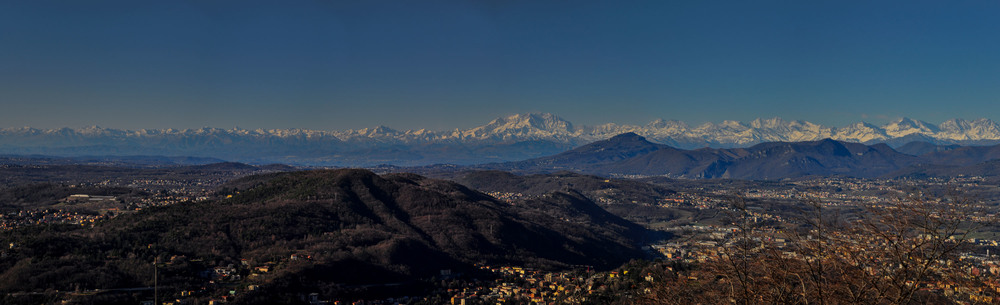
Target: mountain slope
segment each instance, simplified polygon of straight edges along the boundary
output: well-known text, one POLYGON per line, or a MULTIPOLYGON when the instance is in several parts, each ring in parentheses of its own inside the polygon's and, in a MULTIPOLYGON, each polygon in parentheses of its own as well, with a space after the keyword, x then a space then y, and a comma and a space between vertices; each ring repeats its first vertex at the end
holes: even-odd
POLYGON ((827 176, 840 175, 856 177, 875 177, 911 164, 916 159, 911 156, 899 153, 884 144, 868 146, 862 144, 842 142, 826 139, 827 140, 790 143, 770 143, 760 144, 747 149, 747 155, 732 161, 723 175, 716 177, 744 179, 775 179, 806 176, 827 176))
POLYGON ((675 194, 675 191, 664 187, 626 179, 609 179, 601 177, 568 172, 557 172, 552 174, 536 175, 518 175, 501 171, 471 171, 462 174, 452 180, 474 189, 492 192, 519 193, 528 196, 538 196, 550 193, 554 190, 571 190, 582 194, 594 201, 612 204, 635 203, 655 203, 664 197, 675 194))
POLYGON ((646 230, 610 214, 576 192, 558 192, 513 206, 454 183, 407 174, 378 175, 362 170, 330 170, 258 175, 240 179, 219 189, 219 200, 174 205, 116 217, 89 230, 77 227, 39 232, 8 232, 2 240, 19 246, 0 258, 0 292, 140 287, 150 285, 151 271, 147 266, 156 256, 160 262, 171 262, 162 267, 161 293, 175 294, 181 291, 203 289, 202 272, 226 265, 270 266, 272 270, 250 280, 269 296, 260 303, 286 303, 297 293, 322 291, 327 299, 345 293, 345 285, 408 283, 440 274, 440 270, 474 272, 476 263, 558 268, 570 265, 588 265, 607 269, 643 255, 636 245, 646 230))
POLYGON ((562 168, 569 169, 584 168, 596 164, 602 164, 630 159, 670 147, 652 143, 634 133, 625 133, 605 140, 591 143, 551 156, 533 159, 501 166, 499 168, 510 167, 520 168, 537 167, 543 167, 555 169, 562 168))
POLYGON ((961 146, 953 144, 951 145, 936 145, 932 143, 923 141, 915 141, 906 144, 902 146, 896 148, 897 151, 903 153, 911 155, 918 156, 934 152, 940 152, 955 149, 961 147, 961 146))
POLYGON ((926 163, 947 165, 968 166, 996 159, 1000 159, 1000 145, 994 145, 992 146, 970 146, 960 147, 948 150, 929 153, 921 156, 921 159, 926 163))
POLYGON ((760 144, 748 148, 684 150, 652 143, 632 133, 614 137, 605 141, 598 141, 557 155, 518 162, 486 165, 478 168, 508 170, 527 173, 537 173, 570 170, 599 175, 624 176, 632 175, 695 178, 775 179, 818 175, 840 175, 858 177, 874 177, 900 169, 919 161, 917 157, 900 153, 884 144, 868 145, 830 140, 799 142, 776 142, 760 144))
MULTIPOLYGON (((366 219, 360 222, 385 225, 394 234, 408 236, 423 236, 431 246, 463 259, 490 260, 503 260, 505 255, 513 255, 525 251, 532 253, 531 257, 582 264, 605 265, 594 262, 608 256, 598 253, 590 253, 589 258, 570 253, 537 251, 530 247, 539 246, 518 236, 549 236, 558 241, 553 227, 538 226, 542 223, 526 222, 519 216, 522 210, 456 184, 409 174, 395 174, 381 177, 367 171, 357 170, 305 172, 278 176, 229 199, 236 204, 299 202, 303 200, 320 204, 332 204, 337 214, 366 219)), ((627 225, 596 222, 593 225, 608 225, 611 229, 627 225)), ((574 245, 554 242, 571 250, 574 245)), ((639 229, 633 226, 620 228, 626 231, 639 229)), ((236 184, 248 184, 246 180, 236 184)))

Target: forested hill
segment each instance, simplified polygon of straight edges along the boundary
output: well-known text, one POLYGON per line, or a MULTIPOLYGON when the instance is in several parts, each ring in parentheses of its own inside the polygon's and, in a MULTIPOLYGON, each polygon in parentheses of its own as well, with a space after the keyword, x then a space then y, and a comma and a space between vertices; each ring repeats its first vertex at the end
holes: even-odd
MULTIPOLYGON (((150 286, 150 261, 170 262, 163 266, 160 285, 168 286, 166 293, 201 287, 204 271, 227 265, 270 266, 272 271, 257 277, 244 279, 242 283, 260 285, 259 291, 294 293, 320 291, 333 298, 341 285, 395 283, 439 275, 441 270, 471 271, 475 263, 499 264, 551 268, 581 264, 610 269, 642 254, 637 245, 645 231, 640 227, 608 213, 578 193, 560 192, 512 205, 454 183, 410 174, 377 175, 365 170, 326 170, 261 175, 243 178, 221 187, 216 200, 180 204, 119 216, 91 228, 70 228, 7 232, 0 241, 17 245, 0 257, 0 293, 25 291, 136 287, 150 286), (292 254, 305 259, 289 260, 292 254)), ((281 297, 265 298, 262 302, 279 302, 281 297)))

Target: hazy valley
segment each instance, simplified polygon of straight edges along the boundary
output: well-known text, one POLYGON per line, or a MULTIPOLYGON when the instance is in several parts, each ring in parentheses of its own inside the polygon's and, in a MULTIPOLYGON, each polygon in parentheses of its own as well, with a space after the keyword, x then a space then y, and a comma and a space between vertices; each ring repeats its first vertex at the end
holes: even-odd
POLYGON ((819 297, 821 290, 844 290, 869 280, 865 293, 836 301, 876 304, 895 297, 910 302, 952 303, 962 299, 989 300, 996 286, 984 278, 998 273, 996 216, 1000 193, 996 146, 948 146, 916 141, 894 149, 886 144, 862 144, 830 140, 763 143, 744 148, 706 148, 687 150, 649 141, 634 133, 625 133, 550 155, 518 161, 471 165, 377 166, 366 169, 332 169, 224 162, 208 157, 109 156, 60 157, 10 156, 0 159, 0 242, 9 246, 0 252, 0 292, 4 303, 130 304, 155 298, 183 305, 225 301, 237 304, 320 304, 361 301, 407 304, 529 302, 604 304, 661 303, 665 300, 712 302, 728 298, 784 298, 784 291, 764 292, 769 287, 805 287, 810 299, 819 297), (731 276, 743 274, 757 279, 741 284, 754 295, 718 293, 731 276), (820 246, 840 249, 825 270, 803 263, 828 255, 813 248, 820 246), (893 267, 868 275, 864 271, 887 264, 926 264, 925 272, 893 267), (911 247, 921 255, 898 256, 885 247, 911 247), (921 228, 894 220, 925 221, 933 214, 935 225, 921 228), (811 272, 820 277, 803 284, 791 280, 811 272), (872 239, 870 229, 885 227, 887 236, 872 239), (874 259, 852 262, 848 258, 862 253, 874 259), (815 232, 818 221, 830 227, 828 232, 815 232), (744 265, 731 265, 736 257, 751 260, 744 265), (766 276, 765 270, 784 270, 766 276))

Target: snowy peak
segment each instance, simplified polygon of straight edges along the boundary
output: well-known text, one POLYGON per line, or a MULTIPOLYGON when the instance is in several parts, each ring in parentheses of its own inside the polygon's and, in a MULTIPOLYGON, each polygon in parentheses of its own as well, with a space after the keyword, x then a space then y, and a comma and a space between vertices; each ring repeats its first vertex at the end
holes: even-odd
POLYGON ((490 139, 511 140, 517 138, 535 139, 550 138, 559 138, 572 136, 575 130, 571 123, 557 116, 547 113, 531 113, 527 114, 517 114, 505 117, 498 118, 485 125, 468 130, 459 133, 462 138, 481 139, 490 139))
POLYGON ((832 138, 837 140, 863 143, 875 141, 882 141, 889 138, 884 129, 868 123, 862 122, 835 129, 832 138))
POLYGON ((558 132, 569 133, 573 131, 573 127, 571 123, 561 118, 549 113, 531 113, 527 114, 517 114, 509 116, 505 118, 498 118, 489 124, 500 125, 499 131, 527 129, 550 132, 558 132))
POLYGON ((675 130, 679 131, 686 130, 689 128, 688 124, 680 121, 674 120, 670 120, 658 119, 648 123, 645 127, 647 128, 665 130, 675 130))
POLYGON ((779 117, 775 117, 770 119, 766 119, 758 118, 750 122, 749 126, 754 128, 761 129, 774 129, 786 127, 788 124, 787 122, 779 117))
POLYGON ((933 135, 939 131, 938 127, 922 121, 909 119, 905 117, 890 123, 883 127, 887 135, 894 137, 902 137, 915 134, 922 135, 933 135))
POLYGON ((769 119, 763 119, 759 118, 750 122, 749 126, 754 129, 753 133, 760 139, 764 141, 784 141, 788 142, 809 141, 820 139, 828 138, 832 135, 831 128, 821 126, 813 123, 796 120, 797 121, 787 121, 781 118, 776 117, 769 119))
POLYGON ((972 141, 997 139, 1000 135, 1000 125, 993 121, 988 119, 983 118, 972 121, 968 121, 963 119, 954 119, 943 122, 939 127, 942 137, 955 140, 968 140, 972 141))
POLYGON ((963 119, 952 119, 947 121, 946 121, 939 125, 940 130, 943 132, 958 134, 964 133, 971 128, 972 124, 971 122, 963 119))
POLYGON ((329 131, 298 129, 249 129, 235 128, 159 129, 121 130, 100 127, 41 129, 27 127, 0 129, 0 147, 11 147, 7 152, 23 152, 25 147, 115 147, 126 144, 141 147, 171 143, 195 150, 203 143, 214 143, 213 150, 230 143, 255 143, 261 147, 269 145, 305 145, 302 147, 333 147, 342 142, 350 142, 355 148, 337 148, 345 150, 389 144, 403 149, 425 144, 462 145, 483 145, 508 144, 526 141, 546 141, 565 146, 577 146, 606 139, 625 133, 633 133, 652 142, 682 148, 720 147, 744 147, 767 142, 793 142, 816 141, 828 138, 846 142, 903 144, 908 141, 917 140, 940 144, 986 145, 1000 143, 1000 124, 985 118, 976 120, 952 119, 937 125, 909 118, 903 118, 881 126, 861 122, 841 127, 830 127, 799 120, 787 120, 777 117, 755 119, 747 123, 731 120, 716 123, 710 122, 694 126, 681 121, 658 119, 643 125, 633 125, 610 123, 588 126, 576 126, 568 121, 550 113, 527 113, 500 117, 478 127, 451 131, 407 130, 396 130, 386 126, 340 131, 329 131))
POLYGON ((393 129, 383 125, 379 125, 375 127, 370 129, 367 128, 362 130, 361 132, 368 136, 383 135, 395 134, 399 132, 393 129))

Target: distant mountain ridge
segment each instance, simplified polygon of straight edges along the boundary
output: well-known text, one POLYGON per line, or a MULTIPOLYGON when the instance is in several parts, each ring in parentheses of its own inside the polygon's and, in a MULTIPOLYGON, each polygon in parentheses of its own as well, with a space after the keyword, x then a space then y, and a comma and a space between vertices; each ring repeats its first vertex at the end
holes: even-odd
POLYGON ((40 154, 64 156, 99 155, 166 155, 207 157, 254 163, 279 163, 362 166, 386 163, 400 165, 423 165, 437 163, 469 164, 520 160, 554 154, 584 144, 631 132, 657 143, 684 149, 707 147, 720 148, 749 147, 760 143, 816 141, 824 139, 869 144, 884 143, 897 147, 910 142, 921 141, 936 145, 990 145, 1000 143, 1000 124, 985 118, 976 120, 952 119, 937 125, 905 118, 880 126, 862 122, 842 127, 830 127, 799 120, 787 121, 780 118, 754 120, 748 123, 729 121, 692 126, 677 120, 657 120, 644 125, 621 125, 613 123, 591 126, 577 126, 548 112, 503 116, 481 126, 464 130, 430 131, 424 129, 400 131, 384 126, 342 131, 329 131, 298 129, 221 129, 217 128, 120 130, 97 127, 79 128, 39 129, 26 127, 0 129, 0 154, 40 154))
POLYGON ((982 164, 994 164, 988 168, 996 168, 996 162, 1000 157, 1000 145, 957 147, 915 143, 903 146, 909 150, 923 152, 919 155, 900 152, 883 143, 869 145, 828 139, 797 142, 767 142, 744 148, 706 148, 689 150, 653 143, 634 133, 625 133, 606 140, 598 141, 555 155, 513 162, 488 164, 472 167, 476 169, 499 170, 530 174, 569 171, 604 176, 632 177, 639 176, 660 176, 682 178, 772 179, 796 178, 810 176, 843 176, 865 178, 922 175, 967 175, 994 176, 1000 174, 976 167, 982 164))

